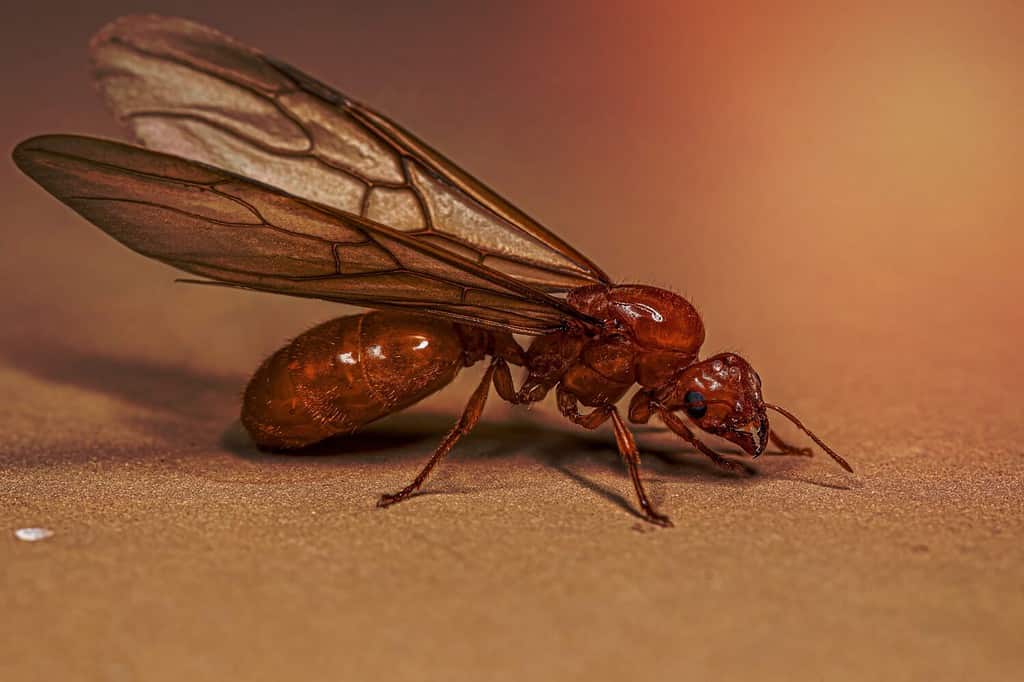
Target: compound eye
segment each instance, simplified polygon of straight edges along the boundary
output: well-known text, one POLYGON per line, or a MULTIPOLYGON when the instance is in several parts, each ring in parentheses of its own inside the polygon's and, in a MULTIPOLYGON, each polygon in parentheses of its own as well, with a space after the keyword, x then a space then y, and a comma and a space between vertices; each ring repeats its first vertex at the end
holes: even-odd
POLYGON ((707 407, 703 394, 697 391, 688 391, 684 396, 684 408, 688 416, 693 419, 699 419, 706 415, 707 407))

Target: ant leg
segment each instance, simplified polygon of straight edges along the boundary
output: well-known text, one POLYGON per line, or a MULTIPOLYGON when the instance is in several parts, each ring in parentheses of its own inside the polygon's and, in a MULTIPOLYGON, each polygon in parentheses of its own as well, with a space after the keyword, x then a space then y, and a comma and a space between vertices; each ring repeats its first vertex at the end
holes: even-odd
POLYGON ((529 384, 529 379, 521 386, 520 390, 516 392, 508 363, 503 357, 495 359, 496 371, 494 378, 494 385, 500 397, 513 405, 531 404, 543 399, 550 390, 543 385, 529 384))
POLYGON ((608 420, 615 408, 608 405, 596 408, 586 414, 581 414, 578 409, 578 400, 573 394, 559 386, 556 391, 556 398, 560 412, 573 423, 589 430, 596 429, 608 420))
POLYGON ((668 428, 688 442, 709 458, 718 467, 734 473, 747 474, 747 469, 737 462, 725 458, 699 440, 683 421, 667 410, 659 406, 656 407, 658 415, 668 428))
POLYGON ((611 414, 616 440, 620 454, 626 463, 641 507, 647 520, 654 524, 666 527, 674 526, 669 517, 656 511, 649 500, 639 475, 640 454, 633 436, 617 411, 613 408, 611 414))
POLYGON ((516 391, 509 366, 505 360, 500 358, 495 358, 494 363, 496 371, 493 378, 494 387, 501 398, 513 404, 519 404, 526 401, 521 400, 516 391))
POLYGON ((513 361, 497 355, 495 362, 497 368, 494 377, 494 385, 500 397, 514 405, 519 405, 535 403, 546 397, 551 387, 536 383, 532 383, 528 376, 518 391, 515 389, 509 365, 513 361))
POLYGON ((447 434, 430 459, 413 481, 404 488, 396 493, 382 495, 377 504, 378 507, 386 507, 406 499, 420 488, 433 469, 451 450, 454 446, 464 435, 468 434, 477 423, 483 411, 497 364, 492 362, 485 373, 481 382, 470 398, 462 415, 451 431, 447 434))
POLYGON ((619 452, 628 468, 640 506, 647 521, 667 528, 673 525, 669 517, 658 512, 654 508, 647 495, 639 474, 640 454, 633 436, 623 421, 616 408, 610 405, 597 408, 585 415, 579 413, 575 396, 559 387, 556 395, 561 413, 574 423, 588 429, 595 429, 610 418, 612 422, 619 452))
POLYGON ((765 452, 766 455, 790 455, 812 457, 814 452, 808 447, 800 447, 789 444, 776 434, 773 428, 769 433, 770 442, 779 448, 780 452, 765 452))

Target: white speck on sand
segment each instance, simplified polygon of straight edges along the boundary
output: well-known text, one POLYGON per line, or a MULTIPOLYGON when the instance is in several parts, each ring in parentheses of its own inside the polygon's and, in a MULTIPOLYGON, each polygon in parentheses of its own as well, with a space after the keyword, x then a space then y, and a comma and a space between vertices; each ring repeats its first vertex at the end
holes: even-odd
POLYGON ((44 540, 54 535, 53 531, 49 529, 36 527, 31 527, 27 528, 19 528, 14 533, 16 537, 20 540, 28 542, 32 542, 44 540))

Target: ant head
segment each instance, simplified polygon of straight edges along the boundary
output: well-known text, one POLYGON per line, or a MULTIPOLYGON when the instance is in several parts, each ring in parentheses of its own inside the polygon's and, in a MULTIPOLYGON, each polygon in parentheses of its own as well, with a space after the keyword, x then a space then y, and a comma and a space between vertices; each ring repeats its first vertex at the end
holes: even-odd
POLYGON ((722 353, 691 365, 657 392, 657 400, 669 410, 681 410, 703 431, 726 439, 740 446, 746 452, 756 458, 763 452, 768 441, 769 425, 762 396, 760 378, 747 361, 733 353, 722 353))

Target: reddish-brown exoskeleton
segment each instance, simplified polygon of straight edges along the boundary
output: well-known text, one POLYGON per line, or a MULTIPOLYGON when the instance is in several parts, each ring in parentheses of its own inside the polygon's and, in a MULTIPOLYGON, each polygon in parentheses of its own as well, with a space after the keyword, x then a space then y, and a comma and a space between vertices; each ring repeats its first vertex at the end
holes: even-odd
POLYGON ((434 467, 478 421, 492 384, 501 398, 516 404, 538 402, 554 389, 561 414, 590 430, 610 420, 646 519, 667 526, 670 519, 654 510, 640 479, 638 446, 615 405, 633 386, 640 386, 629 404, 629 421, 645 424, 653 415, 724 469, 743 470, 700 441, 690 426, 731 441, 756 458, 770 439, 783 453, 810 455, 810 450, 786 445, 770 427, 765 409, 781 412, 849 471, 849 465, 785 410, 763 401, 760 378, 745 359, 729 352, 698 360, 705 330, 696 309, 683 297, 651 286, 614 284, 594 263, 393 121, 292 68, 206 27, 180 19, 142 16, 121 18, 98 33, 91 45, 98 83, 114 113, 148 149, 81 136, 45 136, 25 141, 13 153, 16 163, 47 190, 128 247, 206 279, 192 281, 356 304, 379 310, 335 319, 305 332, 265 361, 246 388, 241 420, 260 448, 290 450, 352 431, 413 404, 450 383, 461 369, 487 359, 487 369, 458 422, 411 484, 379 500, 382 507, 403 500, 418 490, 434 467), (517 390, 509 365, 525 367, 525 378, 517 390), (512 333, 536 337, 524 351, 512 333))

